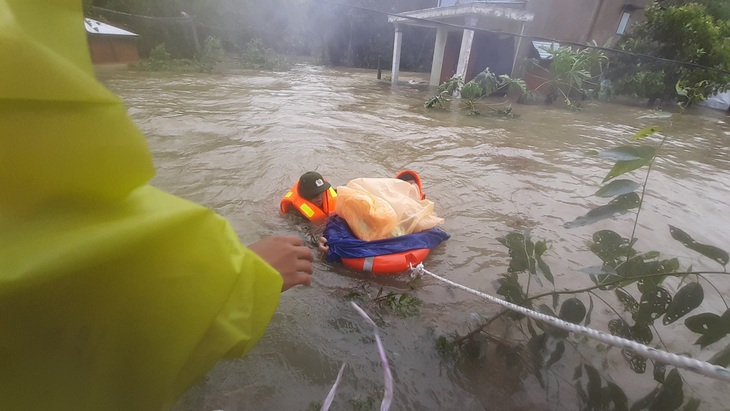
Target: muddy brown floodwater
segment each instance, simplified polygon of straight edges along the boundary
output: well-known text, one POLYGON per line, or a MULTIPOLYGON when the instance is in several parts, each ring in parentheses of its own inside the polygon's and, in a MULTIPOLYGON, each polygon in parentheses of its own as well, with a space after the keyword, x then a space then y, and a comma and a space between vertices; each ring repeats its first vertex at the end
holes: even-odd
MULTIPOLYGON (((502 118, 424 109, 422 104, 434 91, 423 85, 426 75, 403 73, 399 88, 375 79, 375 72, 299 65, 284 73, 242 71, 219 74, 164 74, 100 69, 98 77, 124 100, 128 110, 148 139, 158 172, 151 184, 214 209, 230 221, 246 245, 265 235, 294 233, 306 237, 308 226, 298 218, 280 215, 277 203, 302 172, 316 169, 337 187, 354 178, 392 176, 404 167, 420 172, 428 195, 451 238, 434 250, 424 263, 427 270, 472 288, 495 295, 495 280, 507 271, 509 256, 496 238, 514 230, 529 230, 533 238, 549 240, 552 247, 545 257, 561 290, 592 284, 582 269, 601 263, 585 246, 595 231, 611 228, 628 238, 634 223, 630 214, 567 230, 564 225, 607 201, 593 196, 612 164, 586 153, 623 145, 636 130, 655 125, 665 128, 662 134, 649 140, 652 145, 667 137, 650 177, 636 235, 640 251, 658 250, 679 258, 683 268, 717 270, 722 268, 677 243, 669 236, 668 223, 683 229, 698 241, 730 250, 730 124, 723 112, 700 108, 668 118, 640 118, 657 113, 641 106, 588 102, 582 111, 572 112, 557 106, 513 105, 518 118, 502 118)), ((263 340, 246 358, 222 361, 182 399, 175 410, 315 410, 322 404, 343 362, 347 364, 332 410, 379 409, 384 379, 371 330, 349 306, 347 296, 352 291, 409 293, 422 301, 419 316, 404 317, 382 310, 381 335, 390 360, 395 386, 392 410, 578 410, 572 370, 581 355, 624 388, 632 402, 653 389, 650 364, 646 376, 630 372, 617 348, 604 355, 593 342, 573 339, 565 358, 546 373, 546 389, 528 371, 507 367, 505 359, 492 350, 478 360, 456 364, 437 355, 435 337, 465 331, 498 312, 500 308, 427 277, 410 284, 409 276, 376 277, 317 260, 313 284, 286 292, 263 340)), ((703 398, 702 409, 725 409, 730 398, 726 384, 684 371, 686 394, 703 398)), ((702 351, 692 344, 697 337, 679 322, 658 331, 668 350, 705 359, 728 343, 724 340, 702 351)), ((716 292, 704 279, 705 302, 696 312, 726 310, 721 294, 730 295, 730 281, 719 275, 706 277, 718 288, 716 292)), ((591 326, 605 331, 613 313, 597 299, 591 326)), ((495 323, 489 331, 507 338, 522 337, 514 326, 495 323)), ((636 181, 643 181, 644 171, 629 174, 636 181)), ((675 291, 679 281, 669 279, 666 287, 675 291)), ((363 307, 373 314, 377 308, 364 302, 363 307)))

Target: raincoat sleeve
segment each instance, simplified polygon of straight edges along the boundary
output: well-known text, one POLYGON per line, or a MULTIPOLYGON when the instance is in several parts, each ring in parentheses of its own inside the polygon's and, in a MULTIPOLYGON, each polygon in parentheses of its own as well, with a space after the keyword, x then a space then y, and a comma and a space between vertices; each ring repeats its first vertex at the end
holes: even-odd
POLYGON ((89 58, 79 0, 0 0, 0 145, 0 410, 156 410, 172 408, 181 394, 223 357, 244 355, 261 338, 279 302, 282 280, 278 272, 242 244, 227 221, 208 209, 146 185, 153 172, 150 152, 119 99, 95 81, 89 58))

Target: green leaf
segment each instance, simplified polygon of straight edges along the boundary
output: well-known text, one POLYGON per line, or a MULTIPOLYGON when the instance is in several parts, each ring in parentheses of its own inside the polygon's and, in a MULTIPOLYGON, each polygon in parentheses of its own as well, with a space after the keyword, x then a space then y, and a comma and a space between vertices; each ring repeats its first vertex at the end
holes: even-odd
MULTIPOLYGON (((721 340, 724 337, 730 332, 730 309, 728 309, 718 319, 711 319, 714 317, 708 316, 703 316, 703 322, 698 324, 699 321, 695 319, 696 316, 687 318, 684 323, 689 329, 693 331, 696 329, 702 330, 702 336, 694 342, 702 348, 704 348, 711 344, 721 340), (691 320, 691 324, 687 322, 691 320)), ((701 317, 703 314, 699 314, 701 317)))
POLYGON ((627 213, 631 209, 638 208, 640 203, 640 198, 638 194, 632 191, 631 193, 623 194, 613 199, 606 205, 595 208, 591 210, 583 216, 579 217, 572 221, 564 224, 564 228, 570 228, 579 227, 595 223, 600 220, 627 213))
POLYGON ((647 409, 656 397, 660 390, 659 388, 655 388, 646 396, 637 401, 631 406, 630 411, 641 411, 647 409))
POLYGON ((591 321, 591 317, 594 306, 593 299, 592 301, 592 297, 589 293, 589 307, 585 318, 585 322, 584 324, 586 327, 590 325, 591 321))
POLYGON ((688 90, 680 85, 681 80, 680 81, 679 79, 675 85, 675 89, 676 93, 680 96, 687 97, 688 95, 688 90))
POLYGON ((524 235, 520 233, 512 232, 503 237, 496 239, 502 244, 509 248, 508 254, 511 258, 508 270, 510 272, 516 272, 529 271, 534 274, 535 261, 531 256, 534 249, 534 246, 530 240, 526 239, 524 235))
POLYGON ((679 290, 676 293, 673 300, 667 308, 666 314, 663 319, 662 324, 668 325, 674 322, 678 319, 687 314, 699 306, 702 302, 704 298, 703 288, 698 282, 693 282, 687 284, 679 290))
POLYGON ((592 237, 593 243, 590 247, 591 251, 603 261, 608 267, 614 267, 624 258, 629 254, 629 240, 622 237, 617 233, 611 230, 602 230, 594 233, 592 237))
POLYGON ((532 324, 533 321, 528 317, 527 320, 527 327, 530 334, 533 337, 537 335, 536 331, 533 325, 532 324))
POLYGON ((650 411, 667 411, 674 410, 680 407, 684 400, 683 389, 683 384, 681 376, 675 368, 670 371, 666 378, 665 382, 649 408, 650 411))
POLYGON ((614 411, 628 411, 628 398, 624 392, 619 386, 612 382, 606 382, 609 389, 611 401, 614 403, 614 411))
POLYGON ((588 378, 587 389, 589 404, 595 407, 601 404, 601 379, 600 375, 596 369, 588 364, 584 364, 588 378))
POLYGON ((483 91, 480 86, 472 82, 468 82, 462 87, 461 91, 461 95, 463 99, 470 100, 475 100, 479 98, 483 95, 483 91))
POLYGON ((653 334, 649 325, 642 323, 638 323, 633 326, 629 328, 632 336, 632 339, 643 344, 649 344, 653 339, 653 334))
POLYGON ((631 140, 639 140, 657 132, 661 131, 661 128, 657 127, 649 127, 642 129, 636 133, 631 137, 631 140))
POLYGON ((624 291, 620 289, 616 289, 615 292, 619 300, 623 305, 625 310, 633 315, 634 314, 638 313, 639 307, 639 303, 631 295, 624 291))
POLYGON ((541 257, 548 249, 547 243, 545 240, 541 240, 536 242, 534 248, 534 253, 535 257, 541 257))
POLYGON ((497 291, 497 294, 505 297, 508 301, 519 304, 525 299, 521 284, 519 282, 516 274, 512 273, 513 274, 504 275, 497 281, 500 286, 497 291))
POLYGON ((655 156, 656 149, 651 146, 622 146, 603 151, 599 153, 599 157, 603 159, 614 160, 618 162, 625 162, 637 160, 646 160, 647 162, 655 156))
POLYGON ((624 146, 602 152, 599 156, 602 158, 617 160, 607 176, 603 179, 602 184, 622 174, 632 171, 650 163, 656 153, 654 147, 648 146, 633 147, 631 146, 624 146))
POLYGON ((613 167, 608 174, 602 181, 602 184, 618 176, 629 172, 642 167, 648 164, 652 159, 636 159, 638 160, 620 161, 616 162, 613 167))
POLYGON ((707 312, 692 316, 687 318, 684 323, 687 328, 692 331, 699 334, 705 334, 711 329, 717 326, 721 317, 716 314, 707 312))
POLYGON ((655 274, 670 274, 676 272, 679 266, 679 261, 675 258, 666 260, 645 262, 641 257, 634 257, 617 268, 617 272, 624 277, 639 280, 638 287, 642 293, 653 290, 665 280, 666 276, 655 276, 655 274))
POLYGON ((586 314, 586 310, 585 306, 582 301, 577 298, 570 298, 565 300, 561 306, 559 314, 559 318, 574 324, 578 324, 584 319, 586 314))
POLYGON ((637 324, 652 324, 654 320, 658 318, 666 312, 667 308, 672 301, 672 295, 662 287, 655 287, 642 293, 641 300, 639 304, 639 309, 635 319, 637 324))
POLYGON ((671 225, 670 226, 670 233, 673 238, 681 243, 686 247, 703 255, 715 261, 724 266, 726 266, 730 260, 729 253, 715 246, 702 244, 697 242, 688 234, 682 230, 671 225))
POLYGON ((642 374, 646 371, 646 366, 647 358, 637 355, 631 351, 624 349, 622 353, 624 357, 628 362, 630 367, 635 373, 642 374))
POLYGON ((624 338, 629 339, 631 338, 631 332, 630 328, 626 322, 620 319, 614 319, 609 321, 608 326, 609 332, 613 335, 624 338))
POLYGON ((546 279, 552 284, 554 285, 554 278, 552 274, 549 266, 545 263, 541 257, 537 257, 536 259, 537 261, 537 265, 540 270, 543 274, 546 279))
POLYGON ((641 185, 633 181, 625 179, 621 179, 619 180, 615 180, 604 186, 599 189, 594 195, 600 197, 605 198, 614 197, 619 195, 628 193, 633 192, 641 186, 641 185))
POLYGON ((654 363, 654 369, 653 374, 654 380, 662 384, 665 380, 666 372, 666 368, 667 364, 663 363, 657 361, 657 362, 654 363))
POLYGON ((712 356, 708 361, 709 363, 721 366, 722 367, 728 367, 730 364, 730 343, 725 348, 719 351, 712 356))

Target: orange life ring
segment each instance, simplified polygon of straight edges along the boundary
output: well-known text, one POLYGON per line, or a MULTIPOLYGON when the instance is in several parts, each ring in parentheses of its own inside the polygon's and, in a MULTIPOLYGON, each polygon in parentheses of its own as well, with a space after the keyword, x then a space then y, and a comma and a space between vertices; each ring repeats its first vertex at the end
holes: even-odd
POLYGON ((411 265, 415 266, 424 260, 428 256, 430 249, 425 248, 423 249, 415 249, 397 253, 361 258, 341 258, 343 264, 356 270, 373 272, 375 274, 393 274, 405 271, 409 269, 411 265))

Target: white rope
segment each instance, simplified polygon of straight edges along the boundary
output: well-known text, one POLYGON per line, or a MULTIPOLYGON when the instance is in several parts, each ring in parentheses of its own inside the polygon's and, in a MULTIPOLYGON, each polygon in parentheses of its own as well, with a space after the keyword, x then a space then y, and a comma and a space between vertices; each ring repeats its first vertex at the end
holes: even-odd
POLYGON ((320 410, 321 411, 328 411, 334 399, 336 392, 338 386, 342 378, 343 372, 347 363, 343 363, 338 373, 336 380, 324 402, 320 410))
POLYGON ((388 411, 392 402, 393 394, 393 379, 388 360, 386 355, 385 350, 379 335, 378 328, 374 321, 370 318, 364 310, 358 306, 355 302, 351 301, 350 303, 353 308, 372 326, 382 366, 383 366, 385 391, 383 399, 381 403, 380 411, 388 411))
MULTIPOLYGON (((354 302, 350 301, 350 305, 372 326, 384 374, 384 386, 385 384, 384 396, 381 405, 380 411, 388 411, 391 405, 393 397, 393 379, 384 346, 380 338, 378 328, 376 324, 365 311, 354 302)), ((321 411, 328 411, 333 401, 338 386, 342 378, 342 375, 346 364, 343 363, 335 382, 320 410, 321 411)))
POLYGON ((583 335, 610 345, 630 350, 639 355, 670 365, 682 368, 716 379, 730 382, 730 370, 717 365, 691 358, 670 353, 623 338, 565 321, 503 300, 467 287, 427 271, 420 262, 417 266, 411 268, 413 274, 418 275, 427 274, 441 281, 470 293, 537 320, 545 322, 567 331, 583 335))

